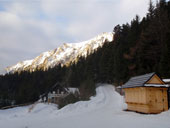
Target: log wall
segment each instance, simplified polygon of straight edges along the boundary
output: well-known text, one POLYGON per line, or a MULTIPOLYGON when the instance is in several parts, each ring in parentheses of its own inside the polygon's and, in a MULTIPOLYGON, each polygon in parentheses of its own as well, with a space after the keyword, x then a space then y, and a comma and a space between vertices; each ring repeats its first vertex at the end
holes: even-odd
POLYGON ((168 110, 168 101, 167 92, 167 88, 149 87, 138 87, 134 88, 125 88, 125 100, 128 105, 128 110, 130 110, 145 113, 160 113, 160 112, 168 110))

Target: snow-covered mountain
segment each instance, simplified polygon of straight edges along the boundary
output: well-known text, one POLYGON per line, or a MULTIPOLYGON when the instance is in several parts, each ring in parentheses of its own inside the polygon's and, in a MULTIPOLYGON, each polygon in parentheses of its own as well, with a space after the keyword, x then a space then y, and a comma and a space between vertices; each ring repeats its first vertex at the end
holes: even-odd
POLYGON ((23 61, 16 64, 16 65, 9 67, 6 68, 6 71, 9 73, 24 71, 35 71, 36 69, 40 69, 45 70, 49 68, 59 64, 68 66, 70 63, 78 61, 79 57, 83 56, 85 57, 89 54, 94 52, 97 48, 103 46, 103 45, 106 41, 111 42, 113 39, 113 33, 102 33, 102 34, 90 40, 78 43, 65 43, 61 46, 53 50, 45 52, 36 57, 35 59, 23 61))

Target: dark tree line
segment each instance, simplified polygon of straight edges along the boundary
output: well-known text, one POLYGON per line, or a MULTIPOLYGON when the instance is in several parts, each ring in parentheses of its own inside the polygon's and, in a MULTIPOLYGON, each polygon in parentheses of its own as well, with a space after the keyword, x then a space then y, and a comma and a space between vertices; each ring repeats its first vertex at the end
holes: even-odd
POLYGON ((0 105, 5 106, 11 104, 11 101, 16 101, 16 104, 32 102, 38 100, 39 96, 45 92, 57 82, 61 82, 63 86, 79 87, 84 95, 91 96, 94 92, 95 87, 95 83, 113 83, 116 85, 120 85, 127 81, 131 76, 133 76, 151 72, 156 72, 165 78, 170 78, 170 2, 166 2, 165 0, 161 0, 154 7, 150 1, 148 12, 145 17, 140 20, 139 16, 137 16, 132 20, 130 24, 117 25, 114 29, 114 41, 110 42, 106 42, 103 47, 98 48, 95 52, 89 55, 85 59, 84 57, 80 57, 78 62, 72 64, 68 67, 62 67, 59 65, 46 71, 39 70, 31 73, 29 72, 24 72, 11 74, 7 74, 4 76, 0 76, 0 105))

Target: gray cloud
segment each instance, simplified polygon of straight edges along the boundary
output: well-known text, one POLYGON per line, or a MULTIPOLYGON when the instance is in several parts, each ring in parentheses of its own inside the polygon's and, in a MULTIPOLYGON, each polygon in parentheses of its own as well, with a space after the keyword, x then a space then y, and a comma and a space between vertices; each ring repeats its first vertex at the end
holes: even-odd
POLYGON ((115 25, 124 23, 129 22, 137 13, 141 17, 143 17, 147 11, 148 5, 149 0, 118 0, 78 0, 5 0, 7 1, 0 0, 0 64, 0 71, 1 69, 14 64, 22 60, 34 58, 42 52, 53 49, 66 42, 70 43, 82 41, 87 40, 103 32, 112 31, 115 25))

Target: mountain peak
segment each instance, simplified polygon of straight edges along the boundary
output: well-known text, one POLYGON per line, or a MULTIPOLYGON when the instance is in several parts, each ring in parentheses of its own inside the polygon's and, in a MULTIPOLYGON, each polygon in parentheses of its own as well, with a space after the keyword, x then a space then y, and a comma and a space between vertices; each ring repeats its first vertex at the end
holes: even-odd
POLYGON ((106 41, 111 42, 113 39, 114 34, 105 32, 89 40, 78 43, 65 43, 59 47, 55 49, 50 51, 44 52, 35 58, 35 59, 23 61, 18 63, 17 64, 6 68, 7 73, 11 73, 25 71, 30 71, 30 72, 34 71, 38 69, 46 70, 59 64, 68 66, 70 64, 74 62, 77 62, 78 58, 82 56, 85 57, 86 57, 88 53, 92 53, 99 47, 103 46, 103 45, 106 41))

